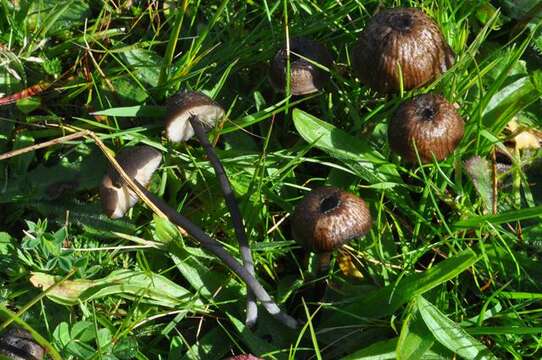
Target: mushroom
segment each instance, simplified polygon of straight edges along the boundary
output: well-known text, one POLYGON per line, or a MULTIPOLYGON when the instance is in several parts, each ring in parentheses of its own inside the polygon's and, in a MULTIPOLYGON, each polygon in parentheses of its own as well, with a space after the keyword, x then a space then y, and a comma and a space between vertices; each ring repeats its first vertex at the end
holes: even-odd
MULTIPOLYGON (((313 63, 330 68, 332 64, 332 58, 327 48, 315 41, 305 38, 297 37, 290 40, 290 90, 292 95, 304 95, 316 92, 322 89, 329 77, 328 73, 313 63), (305 60, 310 59, 311 61, 305 60)), ((285 92, 287 70, 288 52, 286 48, 281 48, 276 54, 271 62, 270 77, 272 86, 279 92, 285 92)))
POLYGON ((44 358, 45 354, 45 350, 38 344, 34 340, 31 334, 27 330, 17 327, 12 327, 0 337, 0 355, 13 360, 40 360, 44 358))
POLYGON ((370 212, 364 200, 357 196, 335 187, 324 186, 314 189, 305 196, 300 203, 296 206, 292 221, 294 238, 307 249, 319 253, 328 253, 354 238, 363 236, 367 234, 371 225, 371 217, 370 212))
MULTIPOLYGON (((255 276, 254 264, 239 207, 224 168, 207 137, 206 130, 214 125, 218 119, 224 115, 224 111, 219 104, 202 93, 182 91, 168 100, 167 135, 170 140, 179 139, 183 141, 187 140, 195 134, 199 141, 205 149, 210 162, 214 169, 227 206, 231 215, 233 225, 239 245, 241 256, 245 267, 251 275, 255 276)), ((246 326, 250 327, 254 326, 257 320, 257 306, 253 294, 249 291, 247 298, 246 326)))
POLYGON ((194 131, 189 122, 189 117, 196 116, 205 128, 209 129, 215 126, 216 122, 224 116, 224 109, 217 103, 203 93, 191 91, 181 91, 168 99, 166 106, 167 107, 166 122, 166 135, 169 140, 176 143, 189 140, 194 135, 194 131))
MULTIPOLYGON (((109 168, 101 183, 100 190, 100 195, 104 211, 109 217, 114 219, 123 217, 126 212, 137 203, 138 199, 137 195, 127 187, 118 174, 113 168, 109 168)), ((161 153, 152 147, 146 146, 137 146, 120 151, 115 158, 119 164, 129 176, 144 186, 148 185, 153 174, 159 166, 162 158, 161 153)))
POLYGON ((381 12, 375 15, 361 34, 352 54, 353 68, 357 73, 362 83, 375 90, 384 93, 388 93, 399 89, 402 75, 403 88, 407 90, 419 87, 430 82, 453 65, 454 59, 453 52, 445 40, 437 24, 421 10, 413 8, 393 8, 381 12))
POLYGON ((464 121, 453 106, 443 96, 432 94, 425 94, 416 97, 400 105, 389 124, 388 133, 389 144, 392 150, 400 155, 408 162, 413 163, 417 162, 416 148, 422 163, 432 162, 432 155, 439 161, 447 157, 456 147, 464 135, 464 121))

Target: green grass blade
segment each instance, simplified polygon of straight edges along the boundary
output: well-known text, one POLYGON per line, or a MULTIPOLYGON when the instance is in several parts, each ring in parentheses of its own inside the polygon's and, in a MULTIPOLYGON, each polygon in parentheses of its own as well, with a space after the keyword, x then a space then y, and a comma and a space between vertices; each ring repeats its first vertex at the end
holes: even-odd
POLYGON ((438 341, 444 346, 465 359, 479 360, 492 359, 498 359, 484 345, 470 335, 456 323, 452 321, 436 308, 436 307, 421 296, 416 299, 418 310, 426 325, 438 341))

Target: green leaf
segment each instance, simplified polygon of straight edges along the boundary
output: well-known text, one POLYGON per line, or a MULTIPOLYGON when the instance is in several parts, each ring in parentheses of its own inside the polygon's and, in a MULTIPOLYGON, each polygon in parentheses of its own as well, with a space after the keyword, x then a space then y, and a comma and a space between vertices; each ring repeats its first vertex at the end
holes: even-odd
POLYGON ((376 164, 388 164, 383 155, 372 149, 370 144, 361 139, 355 138, 330 124, 315 117, 297 108, 293 112, 293 116, 294 124, 298 132, 307 142, 337 158, 346 160, 350 160, 364 163, 368 170, 374 170, 376 164))
POLYGON ((48 274, 36 272, 32 273, 30 280, 32 284, 45 290, 56 285, 47 292, 47 297, 56 302, 66 305, 73 305, 81 301, 87 301, 109 296, 118 296, 146 303, 170 308, 181 307, 188 304, 193 308, 201 304, 189 291, 163 276, 152 273, 146 273, 139 271, 119 270, 102 279, 92 280, 81 279, 67 280, 57 284, 60 278, 48 274))
POLYGON ((444 346, 463 358, 480 360, 487 359, 496 359, 496 357, 482 344, 470 335, 456 323, 452 321, 442 313, 432 304, 426 300, 420 295, 416 301, 417 307, 425 323, 436 339, 444 346))
POLYGON ((395 349, 396 349, 398 338, 393 338, 393 339, 381 341, 373 344, 363 349, 357 351, 347 356, 342 358, 341 360, 382 360, 395 359, 397 358, 395 349))
POLYGON ((401 333, 397 345, 397 360, 414 360, 421 359, 426 352, 431 348, 435 340, 433 336, 416 311, 410 313, 403 323, 401 333))
POLYGON ((120 53, 121 57, 128 66, 137 79, 153 87, 158 85, 160 70, 160 66, 162 62, 162 59, 155 51, 137 48, 132 48, 120 53))
POLYGON ((215 327, 207 333, 192 345, 181 359, 182 360, 207 360, 222 359, 229 349, 229 345, 227 341, 224 341, 225 335, 223 330, 219 327, 215 327))
POLYGON ((508 211, 493 215, 494 214, 473 217, 457 221, 453 226, 455 229, 468 228, 477 228, 484 224, 488 223, 495 224, 493 225, 523 220, 537 218, 542 216, 542 205, 534 207, 508 211))
POLYGON ((26 97, 21 99, 16 102, 16 105, 19 110, 25 114, 29 114, 30 113, 41 106, 41 99, 38 97, 26 97))
POLYGON ((527 106, 538 100, 540 95, 528 76, 525 76, 508 85, 493 95, 483 113, 483 123, 484 127, 491 129, 494 134, 499 134, 513 116, 527 106))
POLYGON ((402 210, 411 214, 410 197, 404 188, 395 186, 404 184, 395 165, 389 162, 365 140, 358 138, 352 136, 330 124, 315 117, 297 108, 293 112, 293 118, 295 127, 303 139, 312 145, 326 152, 330 155, 344 161, 354 169, 358 174, 362 178, 371 184, 386 184, 384 187, 388 190, 386 194, 400 205, 402 210))
POLYGON ((490 165, 488 161, 478 156, 474 156, 465 162, 465 170, 470 177, 474 185, 484 204, 486 211, 490 212, 492 210, 493 198, 492 176, 490 170, 490 165))
POLYGON ((359 323, 360 318, 377 318, 391 314, 396 311, 399 307, 406 303, 416 296, 420 295, 454 278, 474 264, 480 258, 471 250, 466 250, 441 262, 424 272, 408 275, 399 280, 399 282, 371 292, 359 297, 348 299, 352 304, 342 306, 327 313, 327 318, 321 322, 324 327, 344 326, 359 323))
POLYGON ((165 116, 166 112, 165 107, 161 106, 139 105, 140 106, 122 107, 112 108, 90 113, 91 115, 115 116, 120 117, 156 117, 160 118, 165 116))

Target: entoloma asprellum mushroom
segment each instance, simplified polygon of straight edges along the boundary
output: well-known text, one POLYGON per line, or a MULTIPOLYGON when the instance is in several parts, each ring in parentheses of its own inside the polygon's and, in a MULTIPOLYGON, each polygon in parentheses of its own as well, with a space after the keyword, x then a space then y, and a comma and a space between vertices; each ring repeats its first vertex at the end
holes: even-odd
POLYGON ((370 212, 364 200, 355 195, 335 187, 325 186, 311 190, 296 206, 292 221, 292 228, 295 239, 308 250, 318 253, 330 252, 352 239, 366 235, 371 227, 371 217, 370 212))
MULTIPOLYGON (((153 172, 158 168, 161 158, 161 154, 152 148, 145 146, 139 146, 124 150, 116 156, 116 160, 142 193, 173 223, 183 228, 189 234, 199 241, 201 245, 219 258, 246 283, 248 287, 270 314, 287 326, 294 328, 297 326, 297 321, 281 310, 256 278, 243 267, 217 242, 196 225, 173 209, 161 199, 150 192, 145 187, 150 181, 153 172)), ((122 179, 120 175, 113 169, 109 169, 108 173, 104 178, 100 192, 105 210, 110 216, 119 217, 137 202, 137 196, 122 179)))
POLYGON ((412 163, 417 162, 416 150, 422 163, 432 162, 433 156, 439 161, 445 159, 456 147, 464 135, 464 122, 453 105, 440 95, 432 94, 425 94, 416 97, 400 105, 389 123, 388 130, 388 140, 391 149, 403 157, 405 161, 412 163))
MULTIPOLYGON (((114 219, 123 217, 127 211, 137 203, 138 199, 137 195, 129 189, 114 168, 110 167, 103 179, 100 188, 100 195, 103 209, 107 216, 114 219)), ((161 163, 162 155, 158 150, 148 146, 135 146, 135 147, 123 149, 115 158, 119 164, 128 175, 144 186, 148 185, 154 172, 155 172, 161 163)))
POLYGON ((186 91, 182 90, 168 99, 166 105, 167 111, 165 123, 166 135, 169 140, 175 143, 187 141, 194 136, 194 130, 191 125, 189 119, 194 116, 198 119, 204 128, 208 130, 214 127, 217 121, 221 119, 224 115, 224 110, 219 104, 203 93, 192 91, 186 91))
MULTIPOLYGON (((292 95, 304 95, 313 93, 323 89, 325 84, 329 78, 329 73, 320 67, 330 68, 332 64, 332 58, 326 47, 317 42, 310 39, 299 37, 290 39, 290 91, 292 95)), ((281 48, 275 55, 271 62, 270 75, 271 84, 278 92, 285 92, 287 77, 287 72, 288 52, 286 48, 281 48)))
POLYGON ((437 24, 421 10, 413 8, 393 8, 378 13, 371 19, 360 35, 357 43, 352 52, 353 67, 363 84, 374 90, 384 93, 392 92, 400 89, 401 78, 404 90, 416 88, 427 84, 443 73, 453 65, 454 57, 453 52, 445 40, 437 24))
MULTIPOLYGON (((195 134, 198 140, 203 146, 214 169, 227 206, 230 212, 235 233, 238 241, 243 262, 250 274, 255 275, 254 265, 240 210, 232 188, 223 166, 215 152, 206 135, 206 131, 215 126, 225 113, 221 106, 210 98, 202 93, 190 91, 181 91, 167 100, 166 135, 171 142, 187 141, 195 134)), ((250 327, 254 326, 257 320, 257 306, 253 294, 249 292, 247 299, 246 325, 250 327)))

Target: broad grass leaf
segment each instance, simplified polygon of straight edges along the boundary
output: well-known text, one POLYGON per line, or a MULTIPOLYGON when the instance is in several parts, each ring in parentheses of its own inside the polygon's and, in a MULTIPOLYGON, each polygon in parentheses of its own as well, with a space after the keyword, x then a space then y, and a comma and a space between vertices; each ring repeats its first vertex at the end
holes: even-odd
POLYGON ((56 284, 47 294, 50 299, 58 303, 66 305, 73 305, 80 301, 87 301, 109 296, 119 296, 129 299, 149 304, 171 308, 186 306, 190 304, 191 308, 202 305, 189 291, 163 276, 158 274, 127 270, 119 270, 102 279, 92 280, 79 279, 75 280, 66 280, 57 284, 60 278, 48 274, 37 272, 32 273, 30 280, 32 284, 45 290, 56 284))
POLYGON ((155 52, 147 49, 132 48, 120 53, 121 57, 133 74, 141 81, 153 87, 157 87, 160 71, 160 66, 162 62, 162 58, 155 52))
POLYGON ((357 351, 347 356, 342 358, 341 360, 389 360, 397 358, 396 353, 396 349, 398 338, 394 338, 392 339, 386 340, 375 343, 363 349, 357 351))
POLYGON ((542 205, 539 206, 508 211, 493 215, 493 214, 488 215, 476 216, 457 221, 453 226, 455 229, 470 228, 477 228, 487 223, 490 223, 495 225, 529 219, 538 218, 542 215, 542 205))
POLYGON ((32 27, 41 27, 39 32, 42 37, 48 35, 56 35, 63 31, 79 25, 83 23, 85 19, 91 17, 91 10, 88 3, 81 0, 64 2, 66 1, 57 1, 37 2, 30 2, 31 6, 25 21, 32 27))
POLYGON ((506 86, 493 95, 484 111, 482 120, 484 127, 491 129, 494 134, 500 133, 504 128, 511 118, 521 110, 527 106, 538 100, 540 95, 529 77, 525 76, 506 86))
POLYGON ((173 249, 173 253, 170 255, 177 268, 195 291, 205 298, 211 298, 214 291, 228 281, 225 272, 213 272, 210 267, 205 264, 210 262, 209 261, 201 262, 201 258, 186 250, 186 248, 173 249))
POLYGON ((388 163, 382 155, 372 148, 370 144, 363 140, 352 136, 330 124, 313 116, 299 109, 294 109, 293 114, 294 124, 299 134, 309 143, 337 158, 362 163, 368 170, 374 170, 376 165, 388 163))
POLYGON ((166 108, 162 106, 142 105, 138 106, 120 107, 106 109, 98 111, 91 113, 91 115, 114 116, 119 117, 154 117, 161 118, 165 116, 166 112, 166 108))
POLYGON ((34 287, 40 288, 44 291, 48 290, 47 297, 60 304, 67 305, 75 305, 84 291, 89 289, 96 285, 96 281, 92 280, 79 279, 77 280, 66 280, 57 284, 60 280, 60 278, 45 273, 37 272, 33 272, 29 280, 34 287), (54 285, 55 285, 54 289, 47 290, 54 285))
POLYGON ((422 273, 417 273, 405 276, 398 282, 366 294, 359 298, 352 298, 347 300, 352 304, 347 305, 343 305, 339 308, 327 311, 327 316, 322 322, 322 327, 344 326, 359 323, 364 318, 377 318, 389 315, 396 311, 399 307, 406 303, 416 296, 420 295, 454 278, 474 264, 479 258, 472 250, 468 249, 439 263, 426 271, 422 273))
POLYGON ((436 307, 421 296, 419 296, 416 301, 418 310, 425 323, 436 339, 444 346, 463 358, 480 360, 487 359, 496 359, 496 357, 482 344, 470 335, 456 323, 451 320, 442 313, 436 307))
POLYGON ((183 287, 163 276, 158 274, 139 271, 123 270, 119 270, 102 279, 96 281, 96 285, 84 292, 82 300, 92 300, 103 297, 115 295, 145 303, 171 308, 181 308, 184 306, 190 306, 190 308, 197 308, 201 303, 195 298, 193 294, 183 287))
POLYGON ((229 343, 224 340, 226 336, 223 329, 219 327, 215 327, 208 332, 202 337, 197 340, 179 360, 209 360, 222 359, 225 355, 230 347, 229 343))
MULTIPOLYGON (((259 354, 270 353, 276 349, 270 343, 261 338, 251 330, 247 328, 243 321, 242 321, 230 314, 227 314, 231 322, 241 338, 247 345, 251 352, 255 354, 259 354)), ((285 359, 286 356, 278 354, 277 359, 285 359)), ((262 317, 259 319, 259 323, 266 319, 262 317)), ((263 325, 259 324, 259 328, 263 325)))
MULTIPOLYGON (((399 338, 396 338, 380 341, 346 356, 340 359, 342 360, 384 360, 399 359, 396 350, 399 338)), ((420 356, 417 360, 446 360, 451 359, 445 351, 439 351, 440 349, 430 350, 426 351, 424 355, 420 356)))
POLYGON ((386 184, 387 195, 399 204, 403 210, 409 212, 411 207, 411 202, 410 197, 404 188, 398 187, 392 185, 402 185, 403 181, 401 178, 395 165, 387 161, 382 154, 375 150, 367 141, 352 136, 330 124, 296 108, 293 112, 293 118, 295 127, 302 138, 310 144, 336 158, 342 160, 346 163, 351 166, 356 173, 370 184, 386 184))
MULTIPOLYGON (((403 324, 397 346, 397 360, 416 360, 421 359, 426 352, 431 348, 435 340, 435 339, 421 318, 417 311, 412 311, 405 320, 403 324)), ((414 306, 410 307, 410 309, 415 310, 414 306)))

